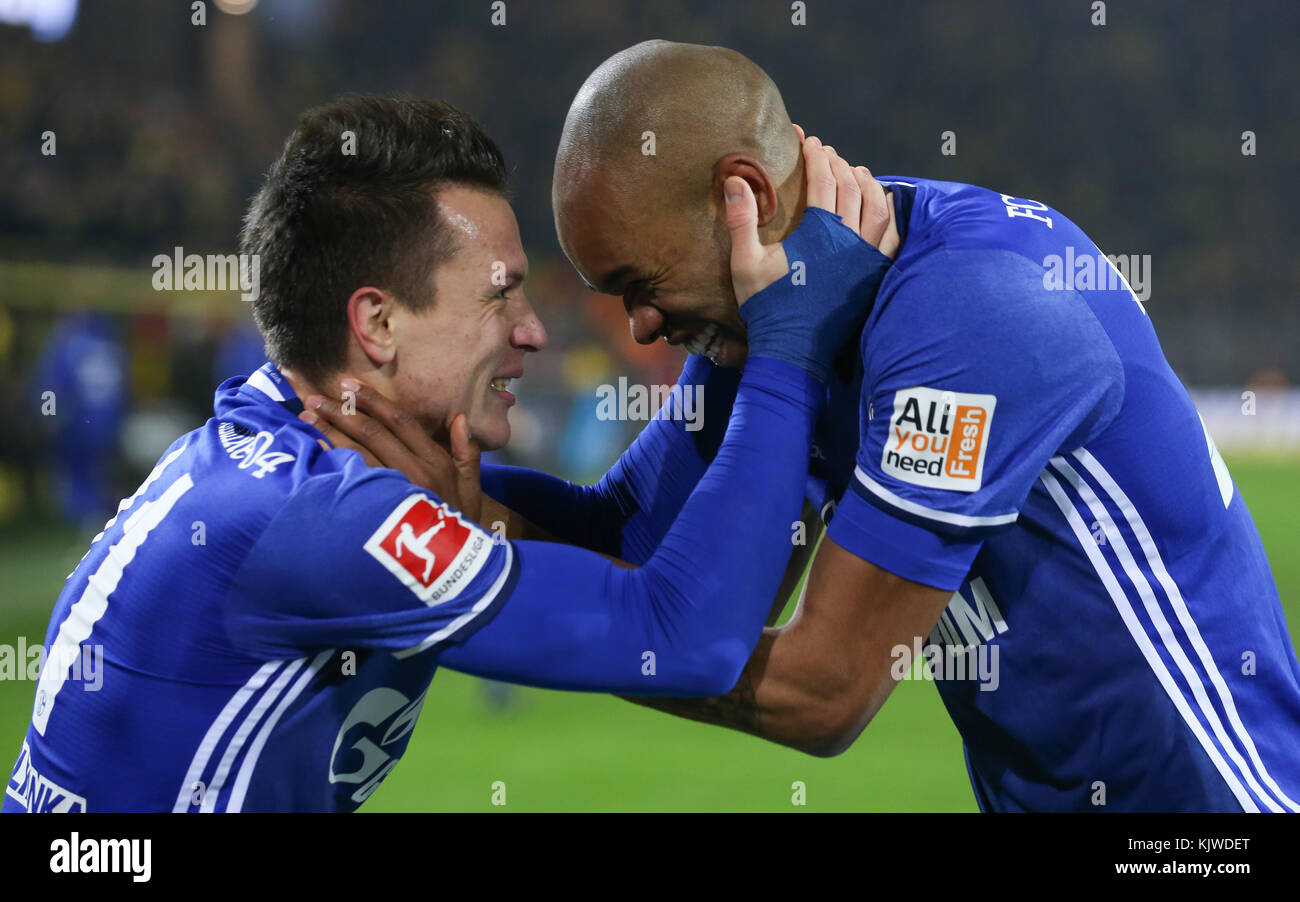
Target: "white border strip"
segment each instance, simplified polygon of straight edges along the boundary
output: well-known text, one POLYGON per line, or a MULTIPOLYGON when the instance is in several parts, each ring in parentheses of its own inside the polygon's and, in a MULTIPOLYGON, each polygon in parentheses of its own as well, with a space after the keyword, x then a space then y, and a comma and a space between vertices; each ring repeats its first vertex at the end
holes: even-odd
POLYGON ((265 712, 275 701, 291 678, 306 662, 306 658, 300 658, 292 661, 283 669, 269 689, 265 692, 248 714, 229 743, 209 786, 205 790, 200 808, 201 812, 210 813, 215 811, 218 797, 223 788, 236 758, 242 750, 245 742, 265 712))
POLYGON ((475 604, 471 610, 461 615, 446 626, 430 635, 417 645, 393 653, 394 658, 401 660, 417 654, 438 643, 459 630, 492 603, 503 587, 511 572, 514 554, 512 544, 505 542, 506 558, 503 568, 482 599, 475 604))
POLYGON ((1300 812, 1300 806, 1283 792, 1264 766, 1253 741, 1238 714, 1231 692, 1217 667, 1177 585, 1168 572, 1152 537, 1143 520, 1129 498, 1097 459, 1083 447, 1073 454, 1097 480, 1126 518, 1135 535, 1153 573, 1167 595, 1181 625, 1217 693, 1231 726, 1245 748, 1256 771, 1264 782, 1284 805, 1294 812, 1300 812))
POLYGON ((263 370, 260 368, 252 373, 246 380, 246 384, 260 391, 274 401, 281 402, 286 400, 282 393, 263 370))
POLYGON ((186 813, 191 806, 194 789, 199 782, 218 743, 233 720, 251 696, 263 687, 273 672, 282 665, 284 661, 269 661, 264 664, 230 699, 208 729, 196 751, 179 791, 173 813, 186 813))
POLYGON ((287 709, 296 699, 334 653, 334 648, 319 654, 284 696, 275 710, 263 725, 245 757, 239 771, 226 808, 226 812, 237 812, 241 811, 248 787, 262 750, 272 731, 287 709))
POLYGON ((902 498, 893 493, 873 479, 858 465, 855 469, 855 476, 863 486, 886 502, 910 514, 939 522, 962 527, 994 526, 1014 523, 1018 518, 1018 512, 989 516, 978 516, 957 514, 931 509, 902 498))
POLYGON ((154 500, 144 503, 129 516, 124 525, 121 537, 110 546, 96 570, 88 577, 86 586, 77 601, 70 605, 46 657, 46 664, 40 672, 31 724, 38 734, 44 736, 57 697, 67 680, 70 669, 81 653, 80 645, 90 637, 96 624, 107 612, 110 598, 117 589, 124 574, 149 536, 194 484, 187 472, 176 479, 154 500))
POLYGON ((1169 697, 1245 811, 1259 812, 1258 806, 1229 767, 1186 701, 1137 618, 1132 606, 1100 551, 1090 532, 1055 476, 1045 470, 1039 478, 1064 516, 1108 593, 1134 641, 1169 697))
POLYGON ((1227 736, 1217 712, 1207 696, 1203 679, 1193 667, 1178 638, 1174 633, 1145 575, 1140 571, 1124 537, 1115 524, 1109 512, 1093 490, 1063 457, 1052 459, 1051 464, 1082 499, 1103 531, 1123 569, 1136 590, 1159 639, 1183 676, 1202 715, 1211 728, 1220 748, 1226 753, 1253 792, 1274 814, 1283 812, 1276 800, 1261 787, 1232 740, 1227 736))

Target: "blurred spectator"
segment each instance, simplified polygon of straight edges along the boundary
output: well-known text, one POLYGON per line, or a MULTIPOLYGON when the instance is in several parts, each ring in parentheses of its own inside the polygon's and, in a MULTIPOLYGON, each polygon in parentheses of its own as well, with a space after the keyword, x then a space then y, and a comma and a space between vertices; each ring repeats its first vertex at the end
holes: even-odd
POLYGON ((103 315, 91 313, 69 316, 56 326, 43 352, 35 382, 40 411, 49 430, 52 469, 59 512, 68 523, 84 525, 105 520, 116 502, 115 475, 121 430, 126 409, 126 358, 121 342, 111 321, 103 315))
POLYGON ((263 340, 255 325, 249 320, 242 318, 217 347, 213 373, 213 388, 230 378, 238 376, 245 377, 252 373, 266 362, 266 356, 263 340))

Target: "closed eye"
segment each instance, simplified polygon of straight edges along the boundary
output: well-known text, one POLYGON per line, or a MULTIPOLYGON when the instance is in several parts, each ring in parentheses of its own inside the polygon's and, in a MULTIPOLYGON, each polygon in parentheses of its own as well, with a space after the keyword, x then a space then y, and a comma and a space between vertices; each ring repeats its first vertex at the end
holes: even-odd
POLYGON ((628 284, 625 288, 623 294, 625 304, 634 302, 642 296, 653 297, 654 293, 654 286, 648 281, 644 279, 637 279, 628 284))

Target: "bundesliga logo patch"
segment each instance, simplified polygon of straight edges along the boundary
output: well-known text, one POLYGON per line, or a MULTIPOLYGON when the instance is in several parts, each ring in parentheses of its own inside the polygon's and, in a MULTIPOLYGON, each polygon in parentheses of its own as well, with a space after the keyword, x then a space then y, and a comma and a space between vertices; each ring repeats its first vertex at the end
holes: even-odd
POLYGON ((435 505, 427 496, 413 495, 404 500, 365 543, 363 548, 399 579, 427 605, 431 606, 453 599, 472 581, 485 564, 490 552, 491 543, 486 533, 473 524, 464 522, 458 513, 444 503, 435 505))
POLYGON ((996 402, 995 395, 962 393, 918 387, 895 392, 889 435, 882 453, 881 467, 884 472, 903 481, 927 487, 972 492, 980 489, 990 424, 996 402))

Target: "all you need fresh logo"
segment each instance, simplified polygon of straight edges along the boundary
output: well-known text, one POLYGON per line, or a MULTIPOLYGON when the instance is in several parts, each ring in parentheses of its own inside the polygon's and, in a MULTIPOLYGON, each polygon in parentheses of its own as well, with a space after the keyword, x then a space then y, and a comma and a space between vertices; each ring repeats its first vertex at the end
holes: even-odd
POLYGON ((883 449, 881 467, 884 472, 904 481, 927 487, 967 492, 977 491, 981 485, 989 427, 996 403, 995 395, 952 392, 923 387, 915 387, 896 392, 890 423, 889 437, 883 449))

